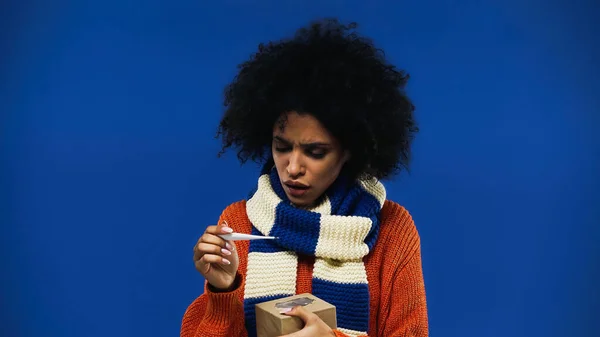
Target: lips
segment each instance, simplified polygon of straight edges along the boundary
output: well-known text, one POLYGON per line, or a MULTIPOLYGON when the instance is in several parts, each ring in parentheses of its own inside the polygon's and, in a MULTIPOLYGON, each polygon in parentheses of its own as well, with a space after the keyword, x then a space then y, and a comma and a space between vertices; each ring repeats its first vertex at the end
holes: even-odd
POLYGON ((285 185, 291 188, 298 189, 308 189, 308 186, 302 184, 296 183, 285 183, 285 185))
POLYGON ((290 194, 295 197, 300 197, 306 193, 306 192, 309 188, 309 186, 296 182, 285 182, 284 184, 287 188, 290 194))

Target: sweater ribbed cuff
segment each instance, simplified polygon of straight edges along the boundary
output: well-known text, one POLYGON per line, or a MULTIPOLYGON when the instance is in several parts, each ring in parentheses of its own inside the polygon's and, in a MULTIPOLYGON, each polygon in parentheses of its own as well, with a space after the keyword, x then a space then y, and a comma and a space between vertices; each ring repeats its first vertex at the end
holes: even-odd
POLYGON ((205 319, 209 326, 224 327, 231 325, 236 319, 236 314, 240 309, 242 305, 240 298, 242 275, 238 274, 235 283, 237 286, 232 291, 224 292, 215 292, 211 291, 210 287, 206 287, 206 293, 208 296, 208 301, 205 315, 205 319))

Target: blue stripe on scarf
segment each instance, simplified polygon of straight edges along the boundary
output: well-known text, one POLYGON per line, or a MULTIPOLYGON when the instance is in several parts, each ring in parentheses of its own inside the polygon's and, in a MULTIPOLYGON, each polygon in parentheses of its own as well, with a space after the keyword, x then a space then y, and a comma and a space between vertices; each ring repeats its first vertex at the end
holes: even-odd
MULTIPOLYGON (((254 240, 250 242, 250 246, 249 251, 257 252, 270 253, 281 252, 281 247, 277 245, 274 240, 254 240)), ((259 230, 252 226, 251 234, 256 235, 262 236, 263 235, 259 230)))
MULTIPOLYGON (((364 214, 371 214, 371 216, 369 217, 373 224, 378 224, 380 220, 380 215, 379 211, 381 207, 378 200, 372 195, 368 193, 363 193, 362 195, 363 197, 358 206, 359 210, 358 209, 357 213, 364 214)), ((375 243, 377 239, 379 232, 380 226, 375 225, 371 227, 370 231, 365 239, 365 241, 370 251, 375 243)))
POLYGON ((283 200, 289 202, 289 201, 286 195, 280 180, 276 169, 272 169, 269 176, 271 185, 272 188, 278 197, 283 200))
POLYGON ((281 202, 276 208, 275 225, 270 232, 271 236, 279 237, 278 243, 287 249, 294 250, 299 253, 309 255, 314 255, 320 232, 320 214, 313 212, 289 212, 289 207, 281 202))
POLYGON ((362 213, 357 212, 357 207, 360 201, 360 194, 364 192, 361 187, 355 185, 351 185, 351 187, 346 189, 345 194, 341 196, 339 192, 343 187, 336 184, 333 189, 328 192, 328 196, 331 202, 331 214, 336 215, 350 215, 363 216, 362 213))
POLYGON ((349 215, 344 213, 348 210, 349 207, 343 207, 343 202, 345 198, 353 199, 355 187, 355 184, 351 184, 344 176, 339 176, 334 182, 328 189, 325 193, 329 199, 331 206, 331 215, 349 215))
POLYGON ((313 288, 312 294, 319 298, 335 306, 336 307, 337 325, 344 328, 359 331, 365 331, 365 327, 368 327, 369 321, 369 316, 364 314, 369 312, 369 299, 368 284, 341 284, 316 278, 312 280, 313 288))

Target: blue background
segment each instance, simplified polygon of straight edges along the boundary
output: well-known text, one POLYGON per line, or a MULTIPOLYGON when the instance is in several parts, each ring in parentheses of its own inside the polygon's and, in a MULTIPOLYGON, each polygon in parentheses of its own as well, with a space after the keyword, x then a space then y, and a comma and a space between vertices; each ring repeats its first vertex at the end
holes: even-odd
POLYGON ((600 220, 599 69, 600 45, 593 19, 599 8, 593 1, 416 1, 340 1, 170 1, 120 1, 2 1, 0 23, 1 277, 1 328, 3 336, 177 336, 185 307, 202 292, 202 280, 192 264, 192 246, 207 225, 215 222, 225 205, 244 197, 255 183, 258 169, 253 163, 241 168, 233 154, 217 159, 218 141, 213 138, 222 109, 222 88, 235 75, 236 65, 247 58, 261 41, 286 36, 311 19, 329 15, 359 22, 361 31, 373 37, 392 61, 412 74, 409 90, 416 104, 421 131, 415 143, 412 171, 387 184, 390 198, 406 206, 413 215, 421 235, 431 334, 435 336, 591 336, 598 332, 600 265, 600 220))

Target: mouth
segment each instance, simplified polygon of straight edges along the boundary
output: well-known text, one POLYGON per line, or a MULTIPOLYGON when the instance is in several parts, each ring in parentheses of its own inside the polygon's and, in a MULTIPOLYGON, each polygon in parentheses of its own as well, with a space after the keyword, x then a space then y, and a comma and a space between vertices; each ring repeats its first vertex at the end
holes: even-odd
POLYGON ((285 185, 291 188, 303 189, 307 189, 308 187, 307 185, 297 182, 291 181, 288 181, 284 182, 285 185))
POLYGON ((300 197, 306 193, 309 188, 310 187, 303 184, 295 182, 285 182, 284 184, 291 195, 295 197, 300 197))

